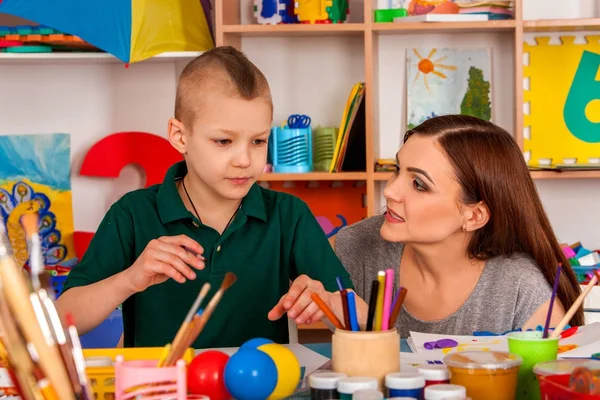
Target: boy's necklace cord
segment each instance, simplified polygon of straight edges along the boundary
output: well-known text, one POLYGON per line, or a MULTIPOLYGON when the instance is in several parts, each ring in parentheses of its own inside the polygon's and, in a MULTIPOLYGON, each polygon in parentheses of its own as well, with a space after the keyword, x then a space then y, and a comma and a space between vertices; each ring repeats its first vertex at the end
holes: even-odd
MULTIPOLYGON (((193 201, 192 201, 191 197, 188 192, 185 183, 185 179, 181 178, 182 185, 186 194, 187 197, 193 209, 196 216, 200 222, 201 223, 203 223, 202 220, 199 215, 193 201)), ((238 210, 241 208, 241 203, 240 205, 235 211, 228 222, 223 230, 224 233, 233 220, 236 215, 238 210)))

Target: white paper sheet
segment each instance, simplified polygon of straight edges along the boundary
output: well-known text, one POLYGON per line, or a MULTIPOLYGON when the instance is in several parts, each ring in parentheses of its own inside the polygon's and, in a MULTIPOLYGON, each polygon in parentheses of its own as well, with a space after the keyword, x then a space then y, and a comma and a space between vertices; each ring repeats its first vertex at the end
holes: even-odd
POLYGON ((425 355, 427 359, 437 360, 441 360, 448 354, 457 352, 482 350, 485 351, 501 351, 508 352, 508 344, 506 336, 469 336, 447 335, 432 334, 415 332, 410 331, 409 345, 414 353, 425 355), (434 342, 441 339, 452 339, 458 342, 458 346, 450 348, 438 349, 426 349, 423 345, 427 342, 434 342))
MULTIPOLYGON (((297 357, 301 367, 305 367, 305 376, 306 376, 318 369, 330 360, 328 358, 323 356, 300 344, 284 344, 284 346, 292 351, 297 357)), ((208 350, 216 350, 221 351, 231 356, 240 348, 238 347, 227 347, 229 348, 198 349, 195 351, 196 355, 208 350)))

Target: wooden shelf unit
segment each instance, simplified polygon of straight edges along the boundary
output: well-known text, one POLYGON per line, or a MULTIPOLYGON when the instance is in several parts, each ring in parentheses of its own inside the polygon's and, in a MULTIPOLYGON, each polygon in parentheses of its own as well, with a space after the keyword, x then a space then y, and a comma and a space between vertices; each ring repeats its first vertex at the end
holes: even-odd
MULTIPOLYGON (((365 0, 364 5, 362 22, 351 22, 343 24, 319 24, 271 25, 245 24, 241 23, 240 0, 217 0, 215 10, 215 37, 217 45, 230 45, 243 50, 241 38, 253 36, 285 37, 362 35, 364 39, 364 63, 366 90, 365 102, 366 110, 366 160, 367 170, 363 173, 344 173, 338 174, 316 173, 295 175, 291 174, 264 174, 265 181, 300 180, 350 180, 366 180, 366 195, 367 215, 372 216, 380 209, 376 204, 376 184, 389 179, 392 173, 374 171, 375 160, 379 157, 375 154, 376 122, 376 101, 374 92, 377 88, 378 76, 378 36, 389 35, 445 33, 476 34, 487 32, 505 34, 514 42, 514 78, 515 106, 513 107, 514 125, 512 130, 519 145, 523 150, 523 106, 523 66, 522 61, 524 33, 541 31, 545 32, 552 31, 600 30, 600 18, 564 20, 523 20, 523 0, 514 0, 515 20, 470 22, 374 23, 372 15, 377 0, 365 0)), ((543 171, 532 171, 531 176, 536 179, 600 178, 600 171, 567 171, 563 172, 543 171)), ((350 12, 355 13, 362 11, 355 8, 350 12)))

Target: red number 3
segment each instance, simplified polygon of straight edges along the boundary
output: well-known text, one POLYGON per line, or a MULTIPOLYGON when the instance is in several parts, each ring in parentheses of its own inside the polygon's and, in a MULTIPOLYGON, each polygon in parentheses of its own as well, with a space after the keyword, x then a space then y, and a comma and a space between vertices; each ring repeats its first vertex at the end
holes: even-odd
MULTIPOLYGON (((182 160, 182 155, 171 146, 167 139, 150 133, 140 132, 122 132, 112 134, 100 140, 89 150, 85 157, 79 175, 93 177, 117 178, 124 167, 131 164, 135 164, 144 170, 146 178, 145 187, 161 183, 169 167, 175 163, 182 160)), ((86 250, 93 236, 93 232, 74 232, 74 241, 77 257, 81 258, 86 250)))

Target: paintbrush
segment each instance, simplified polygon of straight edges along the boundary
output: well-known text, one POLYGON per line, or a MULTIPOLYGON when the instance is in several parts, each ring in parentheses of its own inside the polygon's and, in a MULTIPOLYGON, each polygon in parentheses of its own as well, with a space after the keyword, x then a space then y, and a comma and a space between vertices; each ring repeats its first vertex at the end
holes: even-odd
POLYGON ((562 264, 559 262, 556 274, 552 292, 549 306, 547 316, 544 327, 543 334, 543 339, 548 338, 549 329, 552 313, 554 303, 558 288, 560 276, 562 269, 562 264))
MULTIPOLYGON (((50 296, 53 291, 49 275, 46 271, 38 228, 39 224, 39 217, 37 213, 32 213, 21 216, 20 221, 26 235, 30 261, 31 280, 33 291, 38 293, 41 309, 40 311, 34 306, 42 330, 47 338, 48 345, 51 346, 55 343, 58 345, 62 359, 70 379, 75 394, 80 395, 82 391, 81 383, 79 381, 72 354, 72 350, 70 345, 67 341, 64 329, 62 325, 53 301, 50 296), (48 334, 52 336, 49 339, 48 334)), ((35 304, 34 298, 31 304, 35 304)))
POLYGON ((171 346, 166 358, 165 362, 171 360, 170 354, 176 349, 180 347, 187 331, 193 318, 196 314, 201 303, 203 302, 209 291, 211 286, 207 281, 202 287, 197 297, 189 310, 174 339, 171 344, 171 346))
POLYGON ((165 366, 172 366, 184 353, 186 349, 190 347, 202 331, 204 327, 215 310, 226 290, 228 290, 235 282, 237 278, 235 274, 231 272, 227 272, 222 282, 220 287, 211 299, 198 320, 198 323, 194 323, 189 330, 189 334, 180 346, 174 351, 173 356, 169 361, 169 363, 165 362, 165 366))
POLYGON ((72 355, 80 384, 81 384, 82 390, 81 396, 82 400, 94 400, 95 397, 91 389, 91 386, 86 373, 86 366, 82 348, 77 330, 75 325, 73 316, 68 312, 65 317, 67 325, 67 333, 72 344, 72 355))
POLYGON ((36 382, 34 371, 36 369, 41 372, 40 367, 34 365, 29 353, 26 342, 19 332, 14 319, 9 310, 0 281, 0 327, 2 330, 2 342, 7 352, 13 372, 15 382, 22 396, 26 400, 44 400, 42 395, 36 382))
POLYGON ((549 338, 555 338, 559 337, 562 331, 576 312, 583 302, 586 296, 590 293, 593 288, 600 280, 600 273, 596 270, 593 277, 588 283, 583 291, 574 302, 568 310, 562 319, 557 325, 553 332, 549 336, 549 338))
POLYGON ((50 381, 56 392, 61 400, 75 400, 75 398, 71 384, 57 347, 48 346, 37 319, 29 298, 31 292, 30 285, 22 271, 16 264, 7 238, 4 224, 0 219, 0 278, 4 283, 5 295, 8 305, 16 319, 27 341, 33 344, 38 352, 43 373, 50 381))

